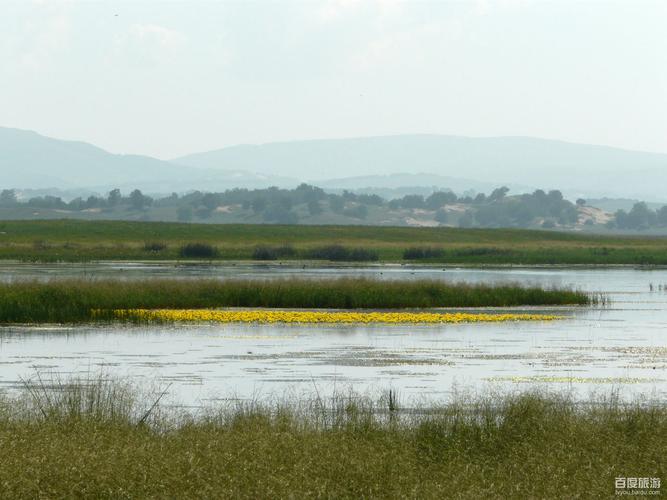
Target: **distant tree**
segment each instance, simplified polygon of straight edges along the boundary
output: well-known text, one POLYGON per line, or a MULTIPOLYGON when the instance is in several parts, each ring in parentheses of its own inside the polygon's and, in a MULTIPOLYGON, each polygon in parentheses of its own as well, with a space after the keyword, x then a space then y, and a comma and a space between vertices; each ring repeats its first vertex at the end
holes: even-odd
POLYGON ((372 206, 383 206, 384 202, 383 198, 376 194, 361 194, 357 196, 357 202, 372 206))
POLYGON ((184 205, 177 208, 177 219, 182 222, 188 222, 192 220, 193 216, 193 210, 191 206, 188 205, 184 205))
POLYGON ((27 203, 28 206, 36 208, 57 209, 64 209, 69 206, 59 197, 47 195, 43 197, 38 197, 29 199, 27 203))
POLYGON ((449 219, 447 211, 443 209, 438 209, 435 214, 434 219, 441 224, 443 224, 447 223, 448 219, 449 219))
POLYGON ((474 198, 473 202, 476 204, 481 204, 485 202, 486 200, 486 196, 484 193, 480 193, 474 198))
POLYGON ((92 208, 99 208, 103 206, 104 206, 104 199, 98 198, 95 196, 90 195, 85 202, 85 208, 89 209, 92 208))
POLYGON ((581 198, 578 198, 576 201, 576 205, 580 207, 582 207, 586 205, 586 200, 581 198))
POLYGON ((423 195, 409 194, 411 195, 406 195, 400 200, 400 204, 402 208, 412 209, 425 208, 425 201, 423 195))
POLYGON ((16 192, 14 189, 5 189, 0 192, 0 205, 5 206, 11 206, 17 204, 18 200, 16 192))
POLYGON ((661 226, 667 226, 667 206, 663 206, 663 207, 656 211, 656 222, 661 226))
POLYGON ((141 210, 150 205, 153 199, 145 195, 138 189, 136 189, 130 193, 129 199, 131 208, 137 210, 141 210))
POLYGON ((326 197, 326 195, 322 189, 308 184, 302 183, 293 191, 299 203, 308 203, 314 201, 318 201, 326 197))
POLYGON ((337 213, 342 213, 344 209, 345 205, 345 201, 341 196, 335 195, 329 195, 329 206, 332 212, 337 213))
POLYGON ((116 188, 116 189, 111 190, 108 194, 107 200, 108 204, 110 207, 114 207, 118 205, 122 200, 122 196, 120 190, 116 188))
POLYGON ((218 207, 220 203, 218 194, 213 193, 207 193, 201 198, 201 203, 209 212, 213 210, 218 207))
POLYGON ((357 195, 354 193, 347 190, 344 190, 341 196, 346 201, 356 201, 357 199, 357 195))
POLYGON ((267 203, 265 198, 257 196, 252 200, 251 205, 250 205, 254 213, 262 213, 266 208, 267 203))
POLYGON ((321 214, 323 210, 319 202, 320 201, 312 200, 307 203, 307 205, 308 211, 311 216, 313 216, 321 214))
POLYGON ((474 222, 474 216, 472 212, 473 211, 468 210, 460 217, 459 222, 459 227, 464 228, 469 228, 473 226, 474 222))
POLYGON ((453 192, 449 192, 437 191, 428 196, 425 200, 425 204, 428 209, 432 210, 436 210, 447 204, 456 203, 458 197, 453 192))
POLYGON ((67 208, 74 211, 79 211, 84 209, 85 208, 85 204, 84 200, 80 197, 76 197, 78 198, 73 199, 67 204, 67 208))
POLYGON ((297 214, 286 208, 282 206, 279 205, 275 206, 269 206, 262 214, 264 221, 276 223, 281 224, 294 224, 298 223, 298 218, 297 214))
POLYGON ((492 193, 488 196, 489 201, 498 201, 502 199, 506 196, 510 189, 504 186, 503 187, 497 188, 492 191, 492 193))
POLYGON ((401 203, 399 199, 393 199, 389 201, 388 204, 389 209, 394 210, 396 210, 400 208, 401 207, 401 203))
POLYGON ((368 214, 368 207, 363 204, 357 204, 356 206, 346 209, 343 212, 344 215, 350 217, 362 219, 366 218, 368 214))
POLYGON ((621 229, 630 229, 639 230, 646 229, 657 222, 657 217, 656 212, 650 210, 644 202, 635 203, 629 213, 622 210, 618 210, 615 215, 616 226, 621 229))

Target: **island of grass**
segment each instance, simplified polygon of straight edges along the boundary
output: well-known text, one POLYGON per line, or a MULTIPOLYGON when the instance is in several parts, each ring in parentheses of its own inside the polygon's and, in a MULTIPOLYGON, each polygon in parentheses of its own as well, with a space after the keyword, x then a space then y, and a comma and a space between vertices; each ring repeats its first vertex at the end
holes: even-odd
POLYGON ((351 395, 305 401, 239 403, 235 406, 206 409, 196 417, 186 414, 177 418, 164 413, 155 396, 142 398, 129 387, 95 380, 78 383, 30 384, 13 397, 0 396, 0 442, 3 446, 0 479, 3 497, 10 498, 528 498, 612 498, 618 477, 647 477, 641 491, 658 496, 664 481, 667 446, 667 407, 663 404, 623 404, 615 398, 595 404, 580 405, 566 398, 537 393, 481 399, 458 399, 445 405, 403 409, 401 399, 391 392, 374 400, 351 395))
POLYGON ((536 306, 593 305, 602 300, 598 296, 571 289, 547 289, 510 284, 493 286, 478 284, 448 283, 430 280, 400 281, 385 281, 351 278, 320 280, 291 278, 271 280, 242 280, 160 279, 119 281, 115 280, 57 280, 46 282, 17 282, 0 284, 0 323, 84 322, 93 320, 118 319, 118 311, 137 310, 192 310, 228 308, 281 309, 386 310, 536 306))
POLYGON ((0 221, 0 259, 49 262, 75 262, 97 260, 203 260, 211 262, 229 260, 306 260, 344 262, 384 262, 451 263, 470 265, 667 265, 667 237, 601 236, 541 230, 433 228, 346 226, 231 225, 116 221, 39 220, 35 221, 0 221))

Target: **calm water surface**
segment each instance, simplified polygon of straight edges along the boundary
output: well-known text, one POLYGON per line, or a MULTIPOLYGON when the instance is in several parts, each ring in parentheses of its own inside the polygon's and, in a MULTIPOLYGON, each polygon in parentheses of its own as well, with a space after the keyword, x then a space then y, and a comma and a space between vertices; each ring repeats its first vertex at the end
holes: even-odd
POLYGON ((128 279, 151 277, 270 278, 290 276, 315 277, 365 276, 380 279, 408 280, 426 278, 457 282, 488 283, 516 282, 528 285, 563 286, 607 293, 612 302, 610 307, 556 309, 567 317, 563 321, 495 324, 407 326, 271 326, 237 325, 73 327, 45 326, 0 327, 0 390, 10 391, 20 385, 20 379, 33 377, 38 373, 56 373, 65 376, 104 373, 169 387, 170 397, 189 405, 201 405, 217 399, 275 397, 338 391, 353 387, 356 391, 374 393, 392 388, 398 390, 403 400, 444 401, 455 391, 514 391, 536 386, 571 392, 581 398, 618 389, 626 397, 642 395, 667 401, 667 270, 599 269, 500 269, 414 268, 399 266, 306 268, 282 266, 176 266, 126 263, 86 265, 0 265, 0 280, 114 277, 128 279))

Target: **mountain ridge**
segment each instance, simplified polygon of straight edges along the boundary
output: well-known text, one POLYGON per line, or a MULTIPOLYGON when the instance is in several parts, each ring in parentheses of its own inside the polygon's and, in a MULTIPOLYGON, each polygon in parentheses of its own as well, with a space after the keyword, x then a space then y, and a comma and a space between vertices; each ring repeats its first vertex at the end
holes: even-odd
MULTIPOLYGON (((269 186, 290 187, 302 182, 352 188, 356 180, 386 182, 388 175, 433 176, 458 180, 455 189, 462 190, 467 182, 473 189, 491 185, 532 186, 561 190, 572 196, 602 197, 611 196, 653 200, 667 200, 667 195, 661 191, 667 180, 667 154, 636 151, 619 148, 521 136, 491 137, 472 137, 430 134, 414 134, 332 139, 318 139, 232 146, 207 152, 196 153, 168 161, 142 155, 113 154, 87 142, 55 139, 30 131, 0 127, 0 172, 4 174, 3 187, 30 188, 83 188, 134 187, 155 192, 195 190, 220 190, 238 187, 256 188, 269 186)), ((439 184, 440 188, 452 187, 439 184)))
POLYGON ((417 134, 345 139, 324 139, 234 146, 177 158, 173 162, 197 168, 227 168, 231 166, 273 175, 279 169, 283 175, 306 179, 313 183, 330 179, 334 171, 337 178, 358 176, 383 175, 404 172, 424 172, 450 177, 459 177, 463 171, 470 180, 490 182, 496 184, 514 184, 550 186, 574 192, 647 197, 665 196, 657 187, 667 181, 667 154, 635 151, 609 146, 574 143, 565 141, 517 136, 483 138, 432 134, 417 134))

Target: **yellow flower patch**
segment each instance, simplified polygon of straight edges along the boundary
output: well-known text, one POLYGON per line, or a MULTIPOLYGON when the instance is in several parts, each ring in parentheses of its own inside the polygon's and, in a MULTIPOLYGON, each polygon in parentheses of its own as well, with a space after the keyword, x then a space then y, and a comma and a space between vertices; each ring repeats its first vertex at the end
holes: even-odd
POLYGON ((454 313, 404 312, 353 312, 335 311, 329 312, 315 311, 265 310, 249 310, 245 311, 231 310, 184 309, 160 309, 156 310, 140 309, 128 309, 126 310, 114 310, 113 315, 118 319, 140 321, 246 323, 270 324, 279 323, 320 324, 418 324, 529 321, 545 321, 559 319, 559 316, 539 314, 499 314, 458 312, 454 313))

